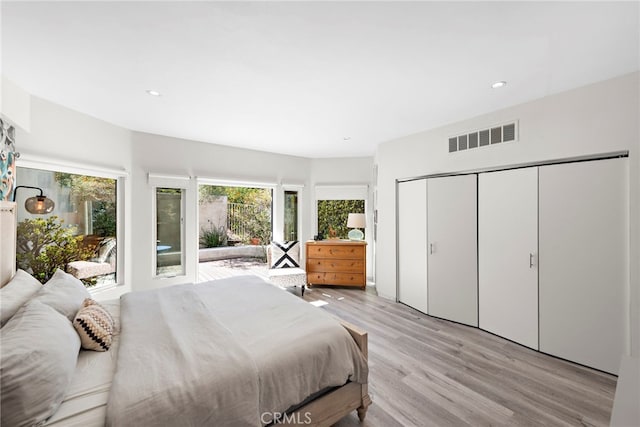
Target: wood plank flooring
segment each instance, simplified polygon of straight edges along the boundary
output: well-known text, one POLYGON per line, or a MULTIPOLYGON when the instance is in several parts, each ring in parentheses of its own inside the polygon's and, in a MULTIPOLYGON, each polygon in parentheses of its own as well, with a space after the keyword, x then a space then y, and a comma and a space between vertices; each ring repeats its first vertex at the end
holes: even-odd
POLYGON ((369 333, 370 394, 373 400, 364 423, 360 423, 354 413, 339 422, 337 426, 389 427, 398 426, 608 426, 616 383, 616 377, 545 355, 477 329, 429 317, 408 307, 376 296, 374 292, 343 288, 316 287, 306 291, 304 299, 308 301, 323 300, 330 304, 318 308, 361 327, 369 333))

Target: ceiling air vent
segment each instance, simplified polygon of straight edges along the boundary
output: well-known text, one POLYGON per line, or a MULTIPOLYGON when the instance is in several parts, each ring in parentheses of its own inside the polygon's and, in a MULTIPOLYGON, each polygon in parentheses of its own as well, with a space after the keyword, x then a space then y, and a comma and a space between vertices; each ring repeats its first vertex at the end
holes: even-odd
POLYGON ((476 148, 478 147, 478 132, 474 132, 469 134, 469 143, 468 145, 469 149, 476 148))
POLYGON ((457 145, 458 147, 457 141, 457 137, 451 137, 453 138, 449 138, 449 152, 453 152, 457 151, 457 145))
POLYGON ((517 120, 513 122, 484 129, 476 130, 460 135, 448 138, 448 151, 451 153, 461 151, 470 150, 500 143, 513 142, 518 140, 517 134, 518 124, 517 120))
POLYGON ((513 124, 505 125, 502 127, 502 131, 503 141, 505 142, 514 141, 515 139, 515 123, 511 123, 513 124))
POLYGON ((479 132, 480 138, 480 146, 484 146, 489 145, 489 130, 483 130, 479 132))
POLYGON ((496 127, 491 129, 491 144, 501 143, 502 141, 502 127, 496 127))

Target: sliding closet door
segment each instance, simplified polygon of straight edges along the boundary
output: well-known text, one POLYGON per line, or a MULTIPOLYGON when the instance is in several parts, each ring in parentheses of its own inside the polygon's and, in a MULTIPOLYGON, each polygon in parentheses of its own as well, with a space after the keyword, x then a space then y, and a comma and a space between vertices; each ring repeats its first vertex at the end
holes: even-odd
POLYGON ((480 174, 478 191, 479 263, 479 324, 481 328, 534 349, 538 349, 538 273, 536 264, 537 252, 537 190, 538 170, 534 167, 529 168, 480 174))
POLYGON ((429 250, 428 267, 428 290, 429 314, 435 316, 473 326, 478 326, 477 267, 477 179, 476 174, 427 179, 428 211, 427 217, 429 250))
POLYGON ((627 159, 604 160, 540 167, 540 350, 564 358, 612 373, 617 373, 621 356, 626 350, 628 303, 626 297, 628 266, 628 212, 627 159))
POLYGON ((398 300, 425 313, 428 313, 427 278, 427 190, 426 179, 413 181, 403 182, 397 184, 398 198, 398 267, 398 300))

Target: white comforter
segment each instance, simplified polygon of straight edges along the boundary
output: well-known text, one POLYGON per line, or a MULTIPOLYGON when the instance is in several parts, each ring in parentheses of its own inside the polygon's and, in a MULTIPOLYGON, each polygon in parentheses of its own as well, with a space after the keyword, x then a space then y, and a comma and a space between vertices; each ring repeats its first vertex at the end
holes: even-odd
POLYGON ((330 315, 256 277, 245 276, 194 285, 184 285, 124 295, 121 300, 121 335, 116 374, 113 381, 107 408, 107 426, 261 426, 271 421, 273 412, 282 412, 313 394, 329 387, 340 386, 349 381, 365 383, 368 375, 366 361, 347 331, 330 315))

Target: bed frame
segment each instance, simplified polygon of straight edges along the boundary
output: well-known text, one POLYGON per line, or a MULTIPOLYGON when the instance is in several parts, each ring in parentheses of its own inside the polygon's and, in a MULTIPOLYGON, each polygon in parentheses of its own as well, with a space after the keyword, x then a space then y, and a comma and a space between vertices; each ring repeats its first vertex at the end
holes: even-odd
MULTIPOLYGON (((331 426, 356 409, 360 421, 364 420, 368 407, 372 402, 368 393, 368 384, 362 384, 350 382, 343 386, 308 403, 289 414, 277 425, 302 425, 318 427, 331 426), (310 419, 309 423, 305 422, 310 419)), ((368 333, 347 322, 341 321, 342 326, 349 332, 366 359, 368 359, 368 333)))

